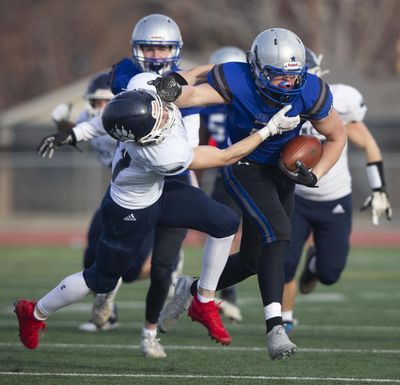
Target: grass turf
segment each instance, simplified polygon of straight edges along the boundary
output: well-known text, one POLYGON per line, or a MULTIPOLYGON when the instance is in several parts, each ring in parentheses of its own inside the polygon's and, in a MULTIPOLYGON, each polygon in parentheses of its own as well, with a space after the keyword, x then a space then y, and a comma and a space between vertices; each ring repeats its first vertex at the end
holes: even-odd
MULTIPOLYGON (((82 249, 51 247, 9 247, 0 249, 0 283, 0 384, 149 384, 249 384, 268 383, 279 384, 342 383, 349 384, 400 383, 400 307, 400 261, 398 249, 368 249, 354 248, 350 255, 347 268, 340 282, 331 287, 318 286, 316 292, 308 296, 299 296, 295 315, 300 321, 292 340, 300 347, 295 358, 274 362, 266 356, 263 314, 256 279, 252 278, 238 285, 238 294, 244 321, 238 325, 225 322, 233 338, 231 347, 221 347, 210 340, 202 326, 183 317, 174 331, 160 336, 168 354, 168 359, 154 360, 142 357, 139 350, 141 324, 144 313, 144 300, 149 281, 142 281, 123 286, 118 297, 120 328, 111 332, 88 334, 76 330, 79 323, 87 321, 90 313, 91 297, 53 315, 48 322, 46 334, 37 350, 30 351, 22 347, 18 340, 17 320, 12 310, 12 302, 19 297, 39 298, 67 275, 80 270, 82 249)), ((186 247, 185 274, 199 274, 200 250, 186 247)))

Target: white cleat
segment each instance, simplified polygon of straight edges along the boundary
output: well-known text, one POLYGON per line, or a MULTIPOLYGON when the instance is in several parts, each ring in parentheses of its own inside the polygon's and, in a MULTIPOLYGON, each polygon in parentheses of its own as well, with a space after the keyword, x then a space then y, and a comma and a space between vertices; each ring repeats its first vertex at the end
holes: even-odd
POLYGON ((141 351, 144 356, 148 358, 165 358, 168 356, 165 352, 164 347, 159 343, 160 339, 156 338, 156 336, 142 335, 141 339, 140 348, 141 351))
POLYGON ((241 313, 240 308, 236 305, 228 301, 222 299, 216 298, 215 299, 215 303, 218 304, 220 312, 226 317, 230 319, 231 321, 242 322, 243 319, 241 313))
POLYGON ((105 331, 113 330, 117 328, 118 328, 119 325, 116 317, 113 313, 112 315, 108 320, 106 323, 101 326, 98 326, 92 321, 91 320, 80 325, 79 324, 78 330, 91 333, 105 331))
POLYGON ((160 315, 158 327, 161 332, 165 333, 173 328, 184 311, 187 310, 193 298, 190 292, 190 288, 194 280, 194 278, 187 276, 181 276, 178 280, 176 286, 174 295, 171 301, 165 306, 160 315))
POLYGON ((120 278, 117 283, 116 287, 110 292, 105 294, 96 294, 94 303, 92 309, 92 316, 91 320, 99 327, 103 326, 109 319, 112 315, 114 307, 114 300, 117 294, 122 282, 122 278, 120 278))
POLYGON ((272 360, 277 359, 281 359, 285 357, 289 357, 296 354, 297 346, 289 340, 289 338, 286 333, 284 327, 281 325, 276 325, 267 335, 267 348, 270 356, 272 360))

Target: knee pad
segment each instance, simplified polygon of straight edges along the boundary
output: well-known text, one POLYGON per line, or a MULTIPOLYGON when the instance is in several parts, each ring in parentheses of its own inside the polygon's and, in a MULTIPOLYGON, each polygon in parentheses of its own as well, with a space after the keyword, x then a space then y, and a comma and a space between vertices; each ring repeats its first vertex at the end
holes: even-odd
POLYGON ((94 292, 98 294, 102 294, 110 292, 117 286, 120 277, 118 276, 107 275, 96 269, 96 263, 87 269, 83 272, 83 276, 88 287, 94 292))

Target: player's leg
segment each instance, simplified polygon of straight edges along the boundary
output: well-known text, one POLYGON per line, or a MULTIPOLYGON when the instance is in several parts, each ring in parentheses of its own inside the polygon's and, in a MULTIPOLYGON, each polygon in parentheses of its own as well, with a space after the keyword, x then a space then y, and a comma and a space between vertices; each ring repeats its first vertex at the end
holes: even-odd
POLYGON ((308 238, 311 230, 310 223, 308 219, 309 215, 309 211, 308 206, 303 204, 303 199, 296 197, 295 200, 295 208, 291 219, 292 227, 292 239, 286 250, 284 259, 285 279, 282 308, 282 317, 285 329, 288 334, 292 333, 295 325, 295 320, 293 315, 297 290, 297 285, 294 279, 301 257, 304 245, 308 238))
MULTIPOLYGON (((230 343, 230 337, 224 329, 219 317, 214 302, 214 296, 219 277, 226 263, 234 235, 239 227, 239 219, 235 213, 226 206, 221 204, 210 198, 201 190, 172 181, 164 190, 166 198, 162 216, 159 223, 164 226, 187 227, 209 234, 204 247, 202 261, 202 267, 197 295, 193 298, 189 311, 190 316, 207 327, 212 338, 222 343, 230 343)), ((167 331, 170 327, 170 314, 177 317, 171 322, 175 324, 178 317, 185 309, 186 299, 181 301, 180 286, 178 282, 176 295, 166 307, 160 319, 160 330, 167 331), (177 301, 179 306, 175 306, 177 301)), ((185 285, 185 293, 188 294, 189 285, 185 285)))

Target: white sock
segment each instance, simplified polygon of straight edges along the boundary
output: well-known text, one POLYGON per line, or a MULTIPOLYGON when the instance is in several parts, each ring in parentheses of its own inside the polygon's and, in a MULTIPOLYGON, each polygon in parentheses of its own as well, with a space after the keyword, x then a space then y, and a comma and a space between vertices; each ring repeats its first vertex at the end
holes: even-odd
POLYGON ((142 328, 142 336, 146 336, 155 337, 157 336, 157 329, 147 329, 144 325, 142 328))
POLYGON ((277 317, 281 317, 281 304, 276 302, 274 302, 264 307, 265 318, 266 320, 277 317))
POLYGON ((200 302, 203 303, 207 303, 213 301, 214 301, 214 297, 210 298, 211 297, 205 297, 201 295, 198 293, 197 292, 197 297, 200 302))
POLYGON ((311 273, 316 274, 316 256, 312 256, 314 257, 311 257, 310 262, 309 260, 308 268, 311 273))
POLYGON ((80 300, 87 296, 91 292, 83 277, 83 273, 79 272, 71 275, 63 279, 58 285, 42 298, 38 302, 36 306, 39 312, 48 317, 52 313, 70 304, 80 300))
POLYGON ((285 321, 293 322, 293 310, 288 310, 290 311, 283 311, 282 314, 282 320, 285 321))
POLYGON ((215 291, 220 277, 228 259, 234 235, 223 238, 216 238, 209 236, 207 238, 204 247, 202 259, 202 268, 198 286, 205 289, 215 291))

